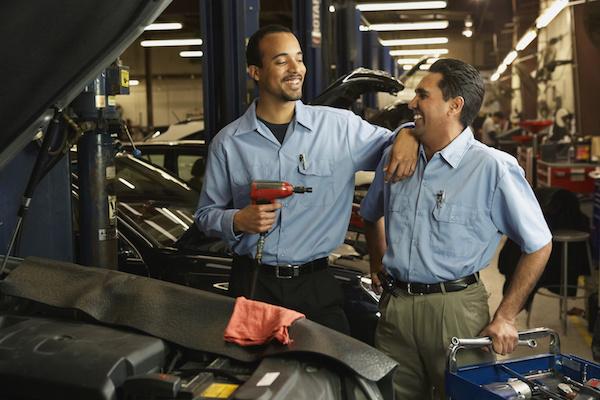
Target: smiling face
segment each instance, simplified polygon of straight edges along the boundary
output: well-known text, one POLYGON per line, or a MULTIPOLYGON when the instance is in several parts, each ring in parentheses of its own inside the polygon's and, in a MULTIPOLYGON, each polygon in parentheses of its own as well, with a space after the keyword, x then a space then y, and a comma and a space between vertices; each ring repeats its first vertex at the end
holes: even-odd
POLYGON ((293 34, 285 32, 269 33, 261 39, 259 46, 262 63, 261 67, 253 65, 249 66, 249 74, 258 84, 261 99, 268 97, 273 100, 284 102, 296 101, 302 97, 302 86, 306 70, 303 60, 303 55, 297 39, 293 34))
POLYGON ((443 75, 439 73, 428 73, 421 81, 415 90, 416 94, 409 104, 409 108, 414 111, 415 126, 414 135, 420 138, 430 136, 443 129, 448 123, 451 117, 451 113, 452 99, 445 101, 439 85, 443 75))

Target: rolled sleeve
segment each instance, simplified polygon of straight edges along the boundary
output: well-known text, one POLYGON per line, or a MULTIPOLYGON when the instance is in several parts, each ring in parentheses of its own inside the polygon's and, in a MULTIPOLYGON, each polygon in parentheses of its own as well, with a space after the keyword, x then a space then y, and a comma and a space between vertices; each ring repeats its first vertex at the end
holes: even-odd
POLYGON ((378 166, 377 166, 374 179, 369 189, 367 194, 361 203, 359 213, 364 219, 370 222, 375 222, 381 218, 384 214, 384 189, 383 168, 386 157, 385 155, 380 161, 378 166))
POLYGON ((390 130, 377 126, 371 124, 354 114, 349 112, 347 123, 349 152, 354 165, 355 171, 363 170, 367 171, 371 171, 375 169, 384 149, 390 142, 394 136, 390 130))
POLYGON ((492 219, 499 231, 505 234, 518 245, 524 253, 530 254, 540 249, 552 240, 552 236, 538 202, 531 188, 525 179, 522 169, 516 165, 511 164, 500 180, 495 191, 492 202, 492 219))

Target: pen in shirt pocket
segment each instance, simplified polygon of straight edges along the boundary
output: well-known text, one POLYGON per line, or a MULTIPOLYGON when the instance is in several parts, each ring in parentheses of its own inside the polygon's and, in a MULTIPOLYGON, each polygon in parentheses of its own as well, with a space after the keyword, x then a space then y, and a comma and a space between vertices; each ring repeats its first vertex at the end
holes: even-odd
POLYGON ((436 206, 438 209, 442 207, 442 206, 445 201, 446 195, 444 190, 441 190, 436 193, 436 206))
POLYGON ((304 170, 306 169, 306 158, 304 153, 300 153, 298 157, 299 161, 301 165, 304 170))

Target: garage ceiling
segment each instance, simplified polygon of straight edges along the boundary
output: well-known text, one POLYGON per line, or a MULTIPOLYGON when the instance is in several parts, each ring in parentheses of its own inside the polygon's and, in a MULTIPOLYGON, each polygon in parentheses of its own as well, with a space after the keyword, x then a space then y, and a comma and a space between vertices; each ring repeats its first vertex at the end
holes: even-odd
MULTIPOLYGON (((379 32, 379 37, 384 40, 447 36, 451 41, 449 48, 453 48, 452 41, 463 41, 463 47, 469 43, 477 43, 480 54, 475 58, 480 69, 494 69, 513 46, 513 38, 514 20, 518 23, 519 36, 535 19, 539 12, 539 0, 447 0, 447 8, 432 10, 362 12, 363 24, 372 24, 442 20, 449 20, 449 28, 442 30, 432 30, 379 32), (469 40, 461 35, 468 17, 473 21, 473 35, 469 40), (513 20, 513 8, 517 14, 513 20)), ((156 22, 182 22, 184 26, 183 30, 170 32, 145 32, 144 39, 162 38, 166 36, 170 38, 199 37, 199 2, 190 0, 174 0, 156 22)), ((261 25, 272 23, 291 25, 293 0, 262 0, 260 21, 261 25)), ((345 0, 321 0, 326 5, 340 6, 349 2, 345 0)), ((391 3, 395 1, 377 0, 358 0, 358 4, 381 3, 391 3)), ((389 49, 410 49, 416 46, 394 46, 389 49)), ((417 46, 423 48, 440 47, 440 45, 417 46)), ((451 53, 447 57, 456 56, 451 53)))

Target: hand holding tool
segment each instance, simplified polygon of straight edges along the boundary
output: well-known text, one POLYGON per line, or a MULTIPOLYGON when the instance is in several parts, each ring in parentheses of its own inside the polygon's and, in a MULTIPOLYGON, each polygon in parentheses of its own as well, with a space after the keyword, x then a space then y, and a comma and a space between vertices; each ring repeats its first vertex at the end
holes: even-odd
MULTIPOLYGON (((264 204, 275 203, 275 200, 288 197, 295 193, 303 193, 312 192, 312 187, 294 186, 287 182, 281 181, 255 180, 251 183, 250 196, 253 204, 264 204)), ((257 263, 261 263, 266 232, 261 232, 257 245, 257 249, 255 258, 257 263)))
MULTIPOLYGON (((312 187, 294 186, 287 182, 281 181, 255 180, 251 183, 250 192, 250 196, 253 204, 264 204, 275 203, 275 200, 288 197, 295 193, 308 193, 312 192, 312 187)), ((256 264, 253 273, 249 298, 254 299, 257 276, 258 272, 257 269, 262 260, 262 255, 264 247, 266 232, 261 232, 257 245, 255 258, 256 264)))

